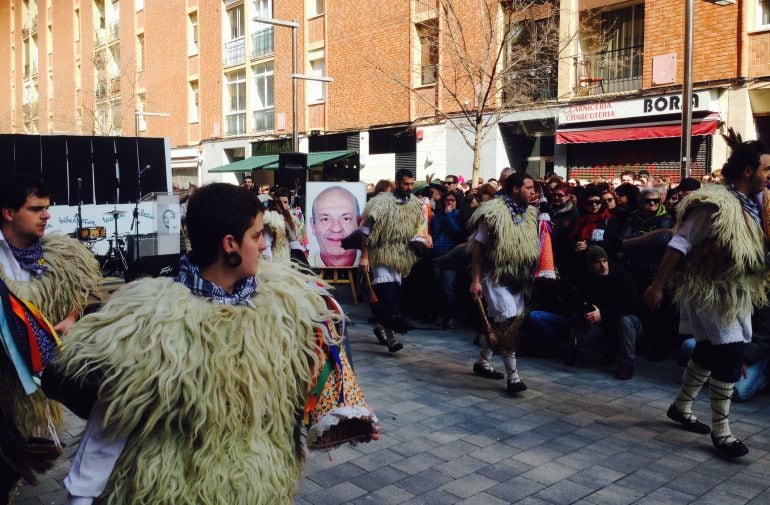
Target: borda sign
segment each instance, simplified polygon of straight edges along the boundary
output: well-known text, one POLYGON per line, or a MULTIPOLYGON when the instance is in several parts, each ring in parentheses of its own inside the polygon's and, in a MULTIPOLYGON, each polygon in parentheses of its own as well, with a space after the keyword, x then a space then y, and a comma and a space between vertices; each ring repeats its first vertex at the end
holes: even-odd
MULTIPOLYGON (((673 94, 633 99, 612 101, 581 103, 574 103, 568 107, 561 109, 559 116, 560 124, 564 124, 588 122, 594 122, 655 116, 680 113, 682 104, 681 96, 673 94)), ((716 103, 711 101, 711 91, 699 91, 693 94, 692 107, 694 111, 710 110, 716 103)))

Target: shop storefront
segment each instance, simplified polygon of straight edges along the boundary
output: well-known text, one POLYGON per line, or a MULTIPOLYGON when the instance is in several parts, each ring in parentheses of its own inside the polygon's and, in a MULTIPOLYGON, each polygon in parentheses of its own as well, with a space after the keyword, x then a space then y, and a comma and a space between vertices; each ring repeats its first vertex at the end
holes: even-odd
MULTIPOLYGON (((646 170, 653 175, 669 176, 678 181, 680 170, 681 115, 681 95, 668 94, 630 99, 573 104, 560 110, 555 142, 566 147, 567 170, 569 177, 588 179, 599 177, 607 179, 619 176, 623 171, 630 170, 635 172, 646 170)), ((694 92, 692 99, 693 120, 692 159, 691 174, 695 177, 711 172, 713 137, 721 121, 719 97, 717 89, 694 92)))

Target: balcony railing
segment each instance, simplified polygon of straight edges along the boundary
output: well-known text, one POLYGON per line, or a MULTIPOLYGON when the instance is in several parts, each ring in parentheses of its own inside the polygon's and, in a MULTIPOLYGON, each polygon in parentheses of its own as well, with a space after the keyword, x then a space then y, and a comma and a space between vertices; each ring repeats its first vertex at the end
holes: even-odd
POLYGON ((30 33, 35 34, 33 33, 37 33, 38 29, 38 16, 36 15, 31 19, 30 26, 30 33))
POLYGON ((111 42, 119 40, 120 36, 120 26, 119 22, 115 22, 111 24, 110 25, 108 34, 109 38, 110 43, 111 42))
POLYGON ((245 42, 243 37, 229 41, 224 46, 224 66, 231 66, 241 64, 245 62, 245 42))
POLYGON ((266 110, 253 111, 253 119, 254 123, 253 128, 253 133, 260 133, 274 130, 274 109, 264 109, 266 110))
POLYGON ((246 115, 245 111, 240 113, 232 113, 225 116, 225 136, 231 136, 244 135, 246 130, 246 115))
POLYGON ((274 32, 273 27, 271 27, 259 31, 251 35, 251 58, 254 59, 265 57, 274 53, 274 32))
POLYGON ((307 24, 308 28, 308 44, 320 43, 319 42, 323 43, 325 38, 325 16, 322 14, 308 20, 307 24))
POLYGON ((577 93, 593 95, 607 93, 639 90, 642 84, 643 53, 642 46, 633 46, 628 48, 606 51, 585 55, 576 59, 576 73, 577 93))

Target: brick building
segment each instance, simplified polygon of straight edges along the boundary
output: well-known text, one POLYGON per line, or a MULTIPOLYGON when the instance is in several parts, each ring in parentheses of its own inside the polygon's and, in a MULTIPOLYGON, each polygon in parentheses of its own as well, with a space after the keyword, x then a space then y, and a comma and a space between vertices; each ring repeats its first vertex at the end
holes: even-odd
MULTIPOLYGON (((468 147, 461 117, 477 108, 484 83, 462 78, 457 72, 459 58, 444 0, 383 0, 376 3, 339 0, 0 0, 0 128, 0 133, 18 133, 164 136, 171 140, 173 176, 184 184, 228 177, 209 173, 208 169, 255 155, 290 150, 292 127, 291 29, 257 22, 254 17, 297 20, 298 72, 309 76, 331 76, 333 83, 298 80, 297 126, 302 151, 356 150, 360 153, 361 179, 369 181, 392 176, 395 167, 413 168, 421 179, 426 173, 470 175, 474 152, 468 147)), ((545 65, 529 66, 494 81, 489 99, 481 108, 484 118, 495 117, 479 150, 482 178, 493 177, 508 165, 540 174, 553 170, 585 177, 614 174, 631 167, 671 174, 678 172, 679 136, 677 129, 683 70, 683 6, 672 0, 561 0, 549 11, 535 1, 536 21, 554 21, 559 45, 545 65), (527 79, 534 84, 525 101, 512 99, 507 91, 527 79)), ((694 55, 694 171, 720 167, 726 149, 716 132, 721 125, 733 126, 748 138, 770 135, 770 6, 769 0, 737 2, 696 0, 694 55)), ((518 27, 477 24, 479 2, 452 0, 452 11, 465 31, 466 53, 483 59, 485 50, 504 43, 518 27)), ((497 21, 513 1, 484 0, 497 21)), ((511 53, 507 47, 495 69, 503 68, 511 53)), ((272 175, 257 171, 257 179, 272 180, 272 175)))

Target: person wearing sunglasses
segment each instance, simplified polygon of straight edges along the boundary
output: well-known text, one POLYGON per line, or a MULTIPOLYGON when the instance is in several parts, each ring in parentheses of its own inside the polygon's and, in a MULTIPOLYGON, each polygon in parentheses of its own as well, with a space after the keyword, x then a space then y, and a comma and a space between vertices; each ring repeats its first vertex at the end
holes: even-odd
POLYGON ((619 247, 618 238, 619 230, 617 221, 610 211, 602 202, 602 191, 594 185, 589 185, 581 192, 579 203, 580 213, 569 236, 570 243, 572 247, 572 255, 569 268, 572 273, 580 270, 584 262, 584 254, 587 248, 592 245, 601 246, 608 254, 611 259, 615 259, 619 247))
POLYGON ((622 239, 626 239, 636 237, 648 232, 663 228, 673 228, 675 221, 673 216, 667 212, 665 206, 661 204, 661 196, 657 189, 653 188, 645 188, 641 190, 639 198, 639 208, 631 213, 626 220, 620 234, 622 239))

